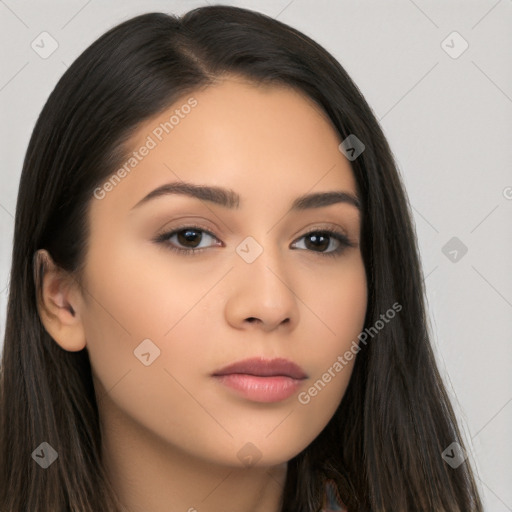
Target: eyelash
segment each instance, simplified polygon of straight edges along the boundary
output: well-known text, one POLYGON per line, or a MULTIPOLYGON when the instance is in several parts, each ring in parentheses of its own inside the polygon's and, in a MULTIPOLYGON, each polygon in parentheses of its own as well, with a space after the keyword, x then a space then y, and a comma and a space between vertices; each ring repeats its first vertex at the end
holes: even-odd
MULTIPOLYGON (((186 225, 165 233, 159 234, 153 241, 156 243, 162 244, 171 250, 182 255, 189 255, 193 256, 203 252, 207 248, 191 249, 182 249, 171 244, 168 239, 181 231, 191 230, 205 233, 214 239, 219 241, 217 237, 208 230, 200 226, 194 225, 186 225)), ((327 252, 315 251, 307 249, 299 249, 302 250, 308 250, 321 256, 339 257, 348 247, 356 247, 356 244, 352 242, 342 233, 335 230, 323 229, 324 228, 312 230, 301 236, 298 240, 314 234, 319 234, 336 239, 340 244, 338 248, 332 251, 327 252)))

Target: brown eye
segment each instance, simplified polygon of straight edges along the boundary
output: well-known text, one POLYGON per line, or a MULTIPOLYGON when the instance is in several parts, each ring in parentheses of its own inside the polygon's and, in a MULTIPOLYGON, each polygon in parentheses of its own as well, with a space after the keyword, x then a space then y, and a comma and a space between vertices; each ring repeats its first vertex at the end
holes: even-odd
POLYGON ((187 229, 181 230, 176 232, 177 238, 178 243, 185 246, 190 247, 189 244, 192 244, 190 248, 197 248, 198 244, 201 242, 202 236, 200 235, 201 231, 194 229, 187 229))
MULTIPOLYGON (((159 235, 154 241, 165 245, 172 250, 182 254, 195 255, 210 247, 221 246, 222 244, 212 233, 198 226, 185 226, 159 235), (215 240, 213 244, 208 244, 208 239, 215 240), (200 246, 206 240, 206 245, 200 246)), ((329 230, 312 231, 302 236, 298 240, 304 239, 303 247, 292 247, 295 249, 304 249, 310 252, 316 253, 322 256, 330 256, 334 257, 342 254, 346 248, 357 246, 342 233, 329 230)), ((293 244, 296 246, 300 242, 297 241, 293 244)))
POLYGON ((205 240, 212 239, 219 242, 217 238, 210 232, 198 226, 186 226, 160 235, 153 241, 164 244, 173 250, 179 253, 196 254, 209 247, 217 246, 220 244, 218 243, 200 246, 205 240))
POLYGON ((348 247, 353 247, 355 246, 344 234, 328 230, 319 230, 317 231, 312 231, 302 236, 299 240, 305 239, 304 245, 307 250, 318 253, 323 256, 338 256, 348 247), (327 250, 330 246, 332 250, 327 250))
POLYGON ((323 233, 311 233, 306 236, 305 239, 306 240, 305 244, 308 249, 314 250, 318 250, 323 253, 329 247, 330 243, 330 235, 323 233))

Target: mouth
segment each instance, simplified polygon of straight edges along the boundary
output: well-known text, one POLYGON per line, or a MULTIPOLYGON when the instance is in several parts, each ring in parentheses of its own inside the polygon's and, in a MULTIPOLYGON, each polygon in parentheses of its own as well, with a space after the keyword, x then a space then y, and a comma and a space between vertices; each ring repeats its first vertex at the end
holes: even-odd
POLYGON ((261 377, 267 377, 280 376, 300 380, 308 377, 302 368, 292 361, 282 358, 268 360, 261 357, 257 357, 236 362, 221 369, 214 372, 212 376, 217 376, 237 374, 243 374, 261 377))
POLYGON ((229 365, 211 374, 217 381, 246 399, 257 402, 268 403, 283 401, 291 396, 301 387, 304 380, 308 378, 304 370, 291 361, 282 358, 270 360, 259 358, 253 358, 229 365))

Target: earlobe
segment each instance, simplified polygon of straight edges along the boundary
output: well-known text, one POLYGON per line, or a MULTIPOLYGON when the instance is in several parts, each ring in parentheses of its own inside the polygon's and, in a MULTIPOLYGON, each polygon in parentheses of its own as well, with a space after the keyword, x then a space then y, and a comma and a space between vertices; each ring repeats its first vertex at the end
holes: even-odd
POLYGON ((40 319, 45 329, 56 342, 66 351, 80 351, 86 346, 84 330, 80 312, 80 297, 79 286, 71 275, 57 266, 53 261, 49 253, 44 249, 39 249, 34 255, 33 262, 37 307, 40 319))

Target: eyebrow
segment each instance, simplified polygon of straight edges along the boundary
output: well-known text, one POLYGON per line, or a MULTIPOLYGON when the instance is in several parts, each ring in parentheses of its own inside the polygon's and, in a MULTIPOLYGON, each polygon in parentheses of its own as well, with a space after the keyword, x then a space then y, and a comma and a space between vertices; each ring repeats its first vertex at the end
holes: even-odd
MULTIPOLYGON (((133 205, 132 210, 142 205, 155 198, 166 195, 173 194, 177 194, 184 195, 212 203, 230 209, 238 209, 240 205, 240 197, 234 190, 215 186, 199 185, 181 181, 179 182, 167 183, 155 189, 149 193, 134 206, 133 205)), ((301 211, 314 208, 319 208, 339 203, 345 203, 353 206, 361 211, 361 203, 358 197, 349 192, 337 191, 320 192, 307 194, 298 197, 292 202, 291 211, 301 211)))

